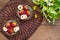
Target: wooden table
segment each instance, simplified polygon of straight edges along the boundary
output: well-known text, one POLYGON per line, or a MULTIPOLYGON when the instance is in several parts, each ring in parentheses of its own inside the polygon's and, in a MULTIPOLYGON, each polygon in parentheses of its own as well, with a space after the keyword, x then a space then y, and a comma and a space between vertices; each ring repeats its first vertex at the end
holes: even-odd
MULTIPOLYGON (((49 24, 44 20, 41 25, 31 37, 29 40, 60 40, 60 19, 58 19, 54 25, 49 24)), ((1 2, 0 7, 1 9, 5 4, 6 2, 7 4, 7 0, 6 1, 4 0, 0 0, 0 4, 1 2)), ((0 40, 7 40, 7 39, 4 35, 0 33, 0 40)))
POLYGON ((60 19, 56 20, 56 21, 55 25, 48 24, 45 20, 43 21, 41 25, 32 36, 29 40, 60 40, 60 19))

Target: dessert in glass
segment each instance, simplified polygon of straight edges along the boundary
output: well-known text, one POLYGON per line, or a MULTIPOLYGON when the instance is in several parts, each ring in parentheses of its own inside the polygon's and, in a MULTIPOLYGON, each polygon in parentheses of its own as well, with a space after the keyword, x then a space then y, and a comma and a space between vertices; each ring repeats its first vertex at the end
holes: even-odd
POLYGON ((26 20, 30 19, 33 15, 33 11, 31 7, 27 5, 18 5, 17 9, 18 7, 18 13, 17 11, 18 17, 22 20, 26 20))
POLYGON ((3 28, 2 28, 5 33, 9 35, 13 35, 17 33, 19 31, 19 27, 16 21, 12 20, 10 20, 6 22, 3 28))

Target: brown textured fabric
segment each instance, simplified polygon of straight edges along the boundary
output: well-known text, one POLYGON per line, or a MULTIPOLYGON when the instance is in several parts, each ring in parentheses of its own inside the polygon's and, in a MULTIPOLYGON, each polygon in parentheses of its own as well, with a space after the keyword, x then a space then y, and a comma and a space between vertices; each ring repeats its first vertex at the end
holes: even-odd
POLYGON ((38 14, 38 18, 35 19, 33 16, 30 20, 24 21, 20 20, 18 16, 17 15, 16 10, 17 12, 17 6, 20 4, 24 4, 28 5, 32 7, 34 4, 30 1, 32 0, 10 0, 6 5, 6 6, 1 9, 0 12, 0 30, 8 39, 9 40, 28 40, 29 36, 30 38, 31 36, 35 31, 41 23, 43 18, 42 15, 43 14, 37 11, 34 11, 32 12, 38 14), (19 25, 20 29, 18 33, 12 36, 8 35, 4 32, 3 32, 2 28, 6 22, 7 21, 9 20, 16 20, 19 25))

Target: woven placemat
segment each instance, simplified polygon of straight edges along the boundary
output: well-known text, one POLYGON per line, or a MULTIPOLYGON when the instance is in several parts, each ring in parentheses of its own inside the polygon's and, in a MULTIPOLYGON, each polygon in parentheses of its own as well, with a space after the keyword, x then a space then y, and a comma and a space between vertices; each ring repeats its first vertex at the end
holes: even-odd
POLYGON ((38 25, 39 27, 43 19, 42 13, 41 13, 38 11, 33 11, 33 13, 38 15, 38 18, 36 18, 32 17, 30 20, 24 21, 20 20, 16 12, 18 4, 19 5, 20 4, 24 4, 28 5, 32 7, 32 6, 36 4, 32 4, 34 3, 30 0, 10 0, 6 5, 6 6, 1 9, 0 12, 0 32, 4 34, 8 39, 9 40, 28 40, 29 36, 30 38, 31 36, 35 31, 38 27, 38 25), (18 33, 12 36, 6 34, 2 29, 2 28, 6 22, 7 21, 9 20, 16 20, 19 25, 20 29, 18 33))

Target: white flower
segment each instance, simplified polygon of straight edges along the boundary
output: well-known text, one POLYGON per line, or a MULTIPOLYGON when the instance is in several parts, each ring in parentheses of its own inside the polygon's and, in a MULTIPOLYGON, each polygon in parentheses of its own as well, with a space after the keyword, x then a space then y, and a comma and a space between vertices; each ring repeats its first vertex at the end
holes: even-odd
POLYGON ((23 21, 23 19, 27 19, 27 15, 23 14, 25 15, 21 15, 20 17, 23 21))
POLYGON ((48 0, 44 0, 44 2, 48 2, 48 0))
POLYGON ((49 0, 51 2, 55 0, 49 0))
POLYGON ((15 33, 16 32, 19 31, 19 27, 18 26, 13 29, 15 33))
POLYGON ((39 2, 41 0, 36 0, 39 2))
POLYGON ((53 3, 48 2, 48 6, 51 6, 55 4, 53 3))
POLYGON ((22 10, 23 8, 23 6, 22 5, 18 5, 18 10, 22 10))
POLYGON ((3 31, 7 32, 5 31, 9 30, 5 27, 3 27, 3 31))

